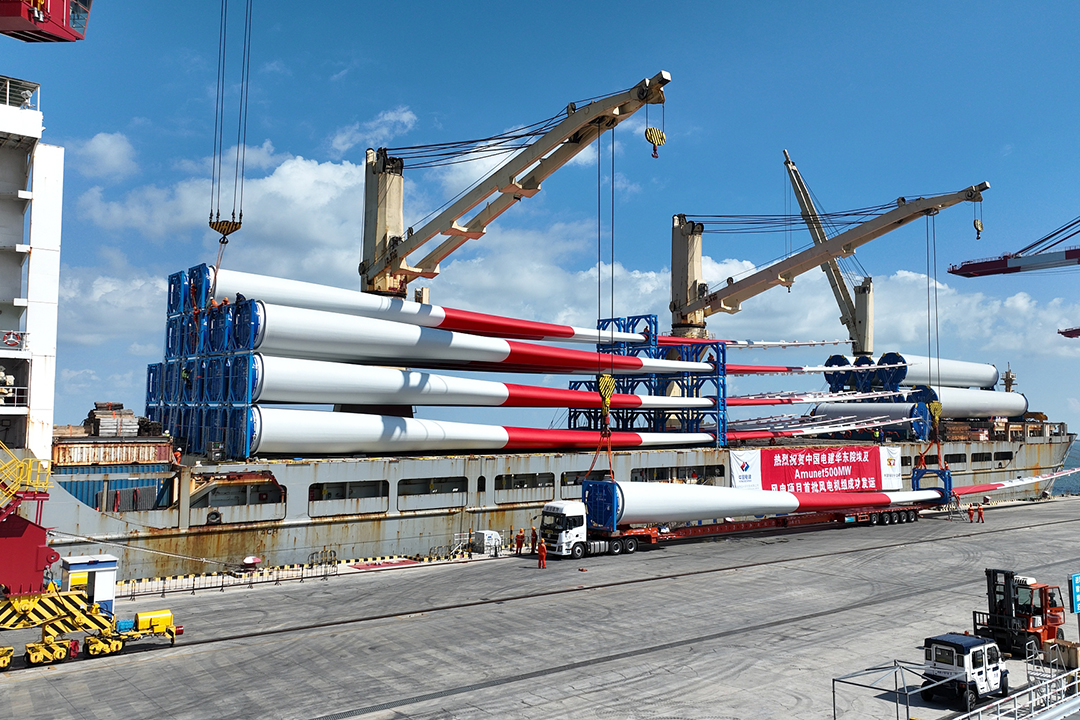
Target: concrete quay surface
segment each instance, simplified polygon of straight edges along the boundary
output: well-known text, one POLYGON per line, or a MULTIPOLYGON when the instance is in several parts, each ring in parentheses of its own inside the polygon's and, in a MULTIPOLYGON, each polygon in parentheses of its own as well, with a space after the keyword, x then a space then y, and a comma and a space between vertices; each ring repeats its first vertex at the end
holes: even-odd
MULTIPOLYGON (((21 632, 0 634, 0 644, 16 645, 16 667, 0 676, 0 705, 11 718, 120 718, 129 719, 275 718, 305 720, 357 718, 537 718, 670 719, 832 718, 832 678, 899 659, 919 662, 923 637, 971 628, 971 611, 985 607, 984 567, 1012 569, 1065 588, 1069 573, 1080 572, 1080 497, 988 509, 984 526, 929 516, 914 524, 803 531, 673 544, 627 556, 549 560, 545 571, 529 556, 341 575, 328 580, 116 601, 118 617, 168 606, 186 631, 174 647, 152 640, 130 645, 123 655, 22 669, 20 643, 32 638, 21 632)), ((838 689, 838 718, 894 718, 891 694, 850 687, 838 689)), ((955 706, 924 703, 914 694, 910 716, 929 720, 957 715, 955 706)), ((1026 682, 1023 662, 1011 660, 1010 683, 1016 689, 1026 682)), ((1078 637, 1072 614, 1066 622, 1067 639, 1078 637)))

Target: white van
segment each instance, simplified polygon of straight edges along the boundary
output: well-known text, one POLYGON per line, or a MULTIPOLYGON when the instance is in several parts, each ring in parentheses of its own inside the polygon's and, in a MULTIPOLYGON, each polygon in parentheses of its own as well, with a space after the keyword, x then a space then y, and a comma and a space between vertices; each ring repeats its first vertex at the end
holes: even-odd
POLYGON ((959 698, 961 710, 970 711, 983 699, 995 691, 1003 697, 1008 696, 1008 671, 1000 650, 993 640, 966 634, 950 633, 924 639, 926 680, 920 695, 924 701, 931 702, 936 695, 950 695, 959 698))

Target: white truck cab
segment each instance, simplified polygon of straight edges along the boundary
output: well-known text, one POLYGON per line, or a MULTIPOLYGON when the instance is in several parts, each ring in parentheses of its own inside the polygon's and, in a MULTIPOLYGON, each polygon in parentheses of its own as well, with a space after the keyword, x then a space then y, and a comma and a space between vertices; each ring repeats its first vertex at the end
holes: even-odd
POLYGON ((587 539, 586 516, 586 507, 584 502, 578 501, 560 500, 546 503, 542 511, 540 534, 550 553, 561 556, 568 556, 578 559, 584 556, 587 539))
POLYGON ((995 692, 1004 697, 1008 695, 1008 671, 1003 657, 997 645, 992 639, 964 634, 950 633, 924 639, 925 660, 924 673, 926 678, 921 693, 922 700, 929 702, 937 695, 951 695, 959 698, 962 711, 971 711, 980 700, 995 692))

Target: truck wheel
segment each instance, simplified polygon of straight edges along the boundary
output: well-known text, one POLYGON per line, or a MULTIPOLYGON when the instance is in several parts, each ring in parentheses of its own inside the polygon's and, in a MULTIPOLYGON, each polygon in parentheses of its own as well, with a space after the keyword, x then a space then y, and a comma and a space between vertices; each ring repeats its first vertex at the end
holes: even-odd
POLYGON ((908 522, 917 522, 919 518, 917 511, 912 509, 908 511, 908 522))
POLYGON ((638 542, 636 538, 630 537, 625 539, 624 544, 624 549, 627 554, 633 554, 637 549, 638 542))
POLYGON ((969 688, 964 691, 961 700, 961 709, 967 712, 970 712, 974 710, 978 702, 978 697, 977 692, 969 688))
POLYGON ((1063 628, 1059 627, 1056 631, 1056 639, 1059 640, 1064 640, 1065 638, 1063 628))
POLYGON ((999 695, 1002 697, 1007 697, 1009 694, 1009 689, 1008 676, 1006 675, 1002 675, 999 690, 999 695))
POLYGON ((571 557, 576 560, 579 560, 583 558, 585 554, 585 546, 581 543, 577 543, 572 546, 571 553, 571 557))
POLYGON ((932 685, 934 681, 929 679, 924 681, 923 688, 920 692, 920 696, 924 702, 932 702, 934 695, 934 689, 926 689, 926 686, 932 685))
POLYGON ((617 539, 610 541, 609 548, 609 554, 614 555, 620 555, 623 550, 623 544, 622 540, 617 539))
POLYGON ((900 520, 899 514, 894 511, 890 513, 891 518, 891 522, 892 524, 896 524, 901 521, 900 520))
POLYGON ((879 515, 876 513, 871 513, 869 517, 869 523, 871 526, 875 526, 879 524, 879 515))
POLYGON ((881 521, 883 525, 887 525, 891 524, 891 518, 890 513, 886 512, 881 513, 881 521))

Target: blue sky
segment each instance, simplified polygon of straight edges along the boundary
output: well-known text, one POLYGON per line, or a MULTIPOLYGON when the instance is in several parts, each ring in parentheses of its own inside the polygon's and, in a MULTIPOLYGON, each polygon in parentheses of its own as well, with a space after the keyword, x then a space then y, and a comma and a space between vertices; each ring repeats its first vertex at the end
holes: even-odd
MULTIPOLYGON (((791 202, 781 151, 787 148, 825 210, 836 211, 991 182, 981 213, 987 230, 976 242, 968 203, 942 212, 936 220, 942 356, 1013 366, 1033 408, 1080 428, 1080 391, 1074 378, 1080 343, 1057 336, 1056 329, 1080 325, 1076 272, 1042 272, 972 280, 946 275, 947 264, 1017 249, 1076 216, 1080 63, 1076 63, 1080 8, 1068 3, 954 5, 833 3, 824 8, 794 3, 552 3, 510 6, 505 3, 335 3, 302 12, 295 3, 259 2, 255 12, 244 228, 227 248, 224 266, 356 288, 365 147, 450 141, 484 136, 550 117, 568 102, 621 89, 663 69, 671 73, 665 119, 668 142, 653 160, 640 113, 616 130, 615 314, 658 313, 666 323, 672 214, 782 214, 791 202)), ((213 129, 218 3, 204 2, 164 11, 159 4, 96 3, 85 42, 34 46, 1 37, 0 73, 41 83, 47 142, 67 147, 56 422, 79 422, 95 400, 119 400, 141 409, 146 364, 161 358, 167 274, 215 258, 216 240, 206 228, 213 129)), ((546 181, 542 193, 505 213, 483 239, 466 244, 430 283, 434 303, 588 326, 596 322, 596 157, 590 152, 546 181)), ((876 280, 877 351, 926 352, 926 225, 920 220, 858 250, 858 260, 876 280)), ((713 316, 709 327, 718 337, 808 339, 844 337, 824 275, 815 271, 799 278, 790 293, 779 288, 748 302, 737 316, 713 316)), ((705 236, 706 276, 714 282, 783 253, 784 235, 705 236)), ((406 222, 418 220, 480 174, 477 167, 459 165, 451 172, 406 170, 406 222)), ((547 426, 551 412, 424 410, 422 416, 547 426)), ((738 354, 739 362, 819 364, 832 349, 738 354)), ((787 378, 768 387, 818 388, 821 382, 787 378)), ((763 388, 746 382, 734 391, 763 388)))

